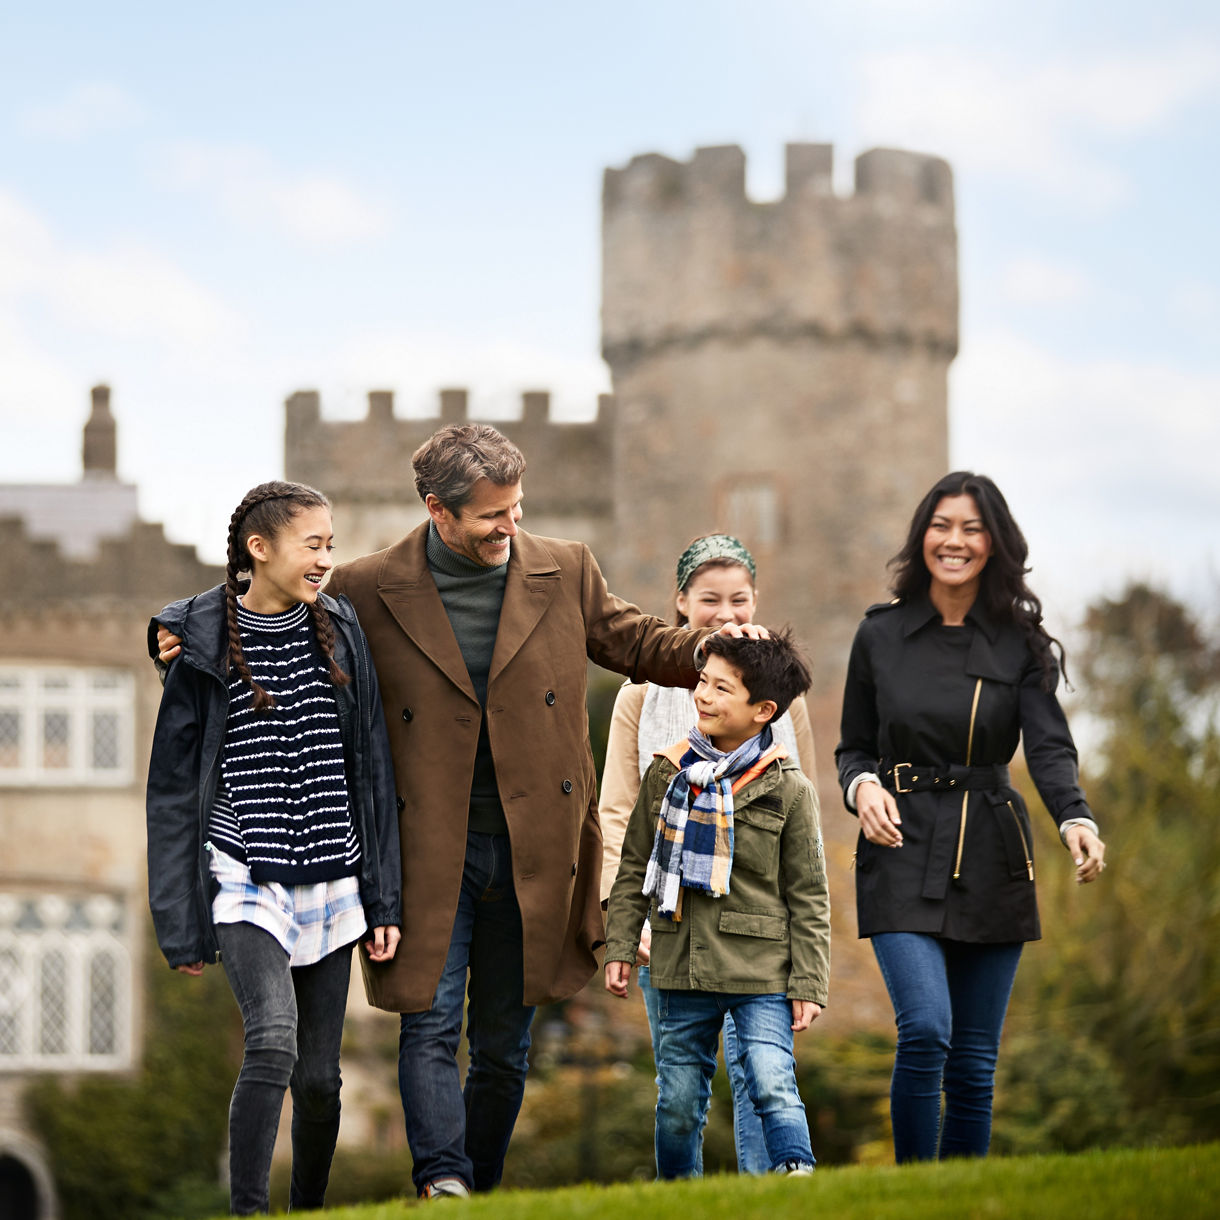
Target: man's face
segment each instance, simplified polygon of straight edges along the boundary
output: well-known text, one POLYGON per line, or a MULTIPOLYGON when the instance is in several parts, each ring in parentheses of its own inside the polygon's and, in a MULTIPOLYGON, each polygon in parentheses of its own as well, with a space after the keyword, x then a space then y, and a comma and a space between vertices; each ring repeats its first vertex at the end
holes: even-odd
POLYGON ((484 477, 475 484, 471 498, 457 513, 453 513, 430 494, 426 500, 426 507, 441 539, 451 550, 484 567, 498 567, 507 562, 510 555, 511 539, 518 533, 517 524, 522 515, 522 490, 520 482, 509 485, 495 484, 484 477))

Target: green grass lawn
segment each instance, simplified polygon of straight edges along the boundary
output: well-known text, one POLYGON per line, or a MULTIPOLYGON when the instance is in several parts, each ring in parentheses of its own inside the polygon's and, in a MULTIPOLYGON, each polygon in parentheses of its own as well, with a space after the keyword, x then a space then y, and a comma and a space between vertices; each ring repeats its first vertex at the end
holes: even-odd
POLYGON ((898 1168, 849 1167, 820 1170, 812 1177, 792 1179, 720 1177, 670 1184, 647 1183, 537 1191, 505 1191, 467 1201, 401 1202, 342 1208, 312 1214, 334 1220, 398 1220, 416 1205, 459 1213, 466 1220, 779 1220, 786 1217, 816 1220, 937 1220, 948 1217, 1095 1220, 1187 1220, 1220 1215, 1220 1143, 1193 1147, 1157 1150, 1124 1150, 1067 1155, 963 1161, 898 1168))

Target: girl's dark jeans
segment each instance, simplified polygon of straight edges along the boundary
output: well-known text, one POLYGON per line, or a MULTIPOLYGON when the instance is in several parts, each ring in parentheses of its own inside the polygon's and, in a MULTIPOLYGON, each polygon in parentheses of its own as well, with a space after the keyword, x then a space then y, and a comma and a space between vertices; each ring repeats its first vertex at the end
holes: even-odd
POLYGON ((216 928, 225 971, 241 1011, 244 1029, 244 1059, 231 1101, 229 1124, 230 1207, 232 1214, 246 1215, 269 1211, 269 1174, 285 1089, 291 1087, 293 1102, 290 1207, 297 1210, 322 1208, 340 1122, 340 1049, 351 965, 351 944, 335 951, 313 965, 291 968, 287 954, 272 935, 250 923, 220 924, 216 928))

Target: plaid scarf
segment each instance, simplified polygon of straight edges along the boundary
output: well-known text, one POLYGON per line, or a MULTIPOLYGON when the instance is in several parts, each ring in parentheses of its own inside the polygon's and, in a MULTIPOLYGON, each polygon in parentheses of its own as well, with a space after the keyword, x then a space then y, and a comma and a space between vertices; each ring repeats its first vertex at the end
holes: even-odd
POLYGON ((714 897, 728 895, 733 852, 734 779, 750 773, 773 747, 770 725, 728 754, 718 750, 695 728, 688 738, 690 748, 681 758, 682 767, 671 780, 662 801, 653 845, 642 889, 644 895, 655 898, 659 914, 680 920, 681 887, 707 892, 714 897))

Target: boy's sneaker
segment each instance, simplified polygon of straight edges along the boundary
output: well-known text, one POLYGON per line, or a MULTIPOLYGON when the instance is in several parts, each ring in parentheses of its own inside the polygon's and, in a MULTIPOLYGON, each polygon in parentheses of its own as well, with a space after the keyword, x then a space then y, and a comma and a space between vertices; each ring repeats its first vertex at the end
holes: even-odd
POLYGON ((436 1179, 426 1184, 419 1194, 420 1199, 430 1199, 448 1197, 469 1198, 472 1193, 461 1178, 454 1176, 448 1176, 436 1179))
POLYGON ((814 1172, 814 1166, 808 1163, 802 1162, 795 1160, 788 1160, 774 1171, 778 1174, 792 1176, 811 1176, 814 1172))

